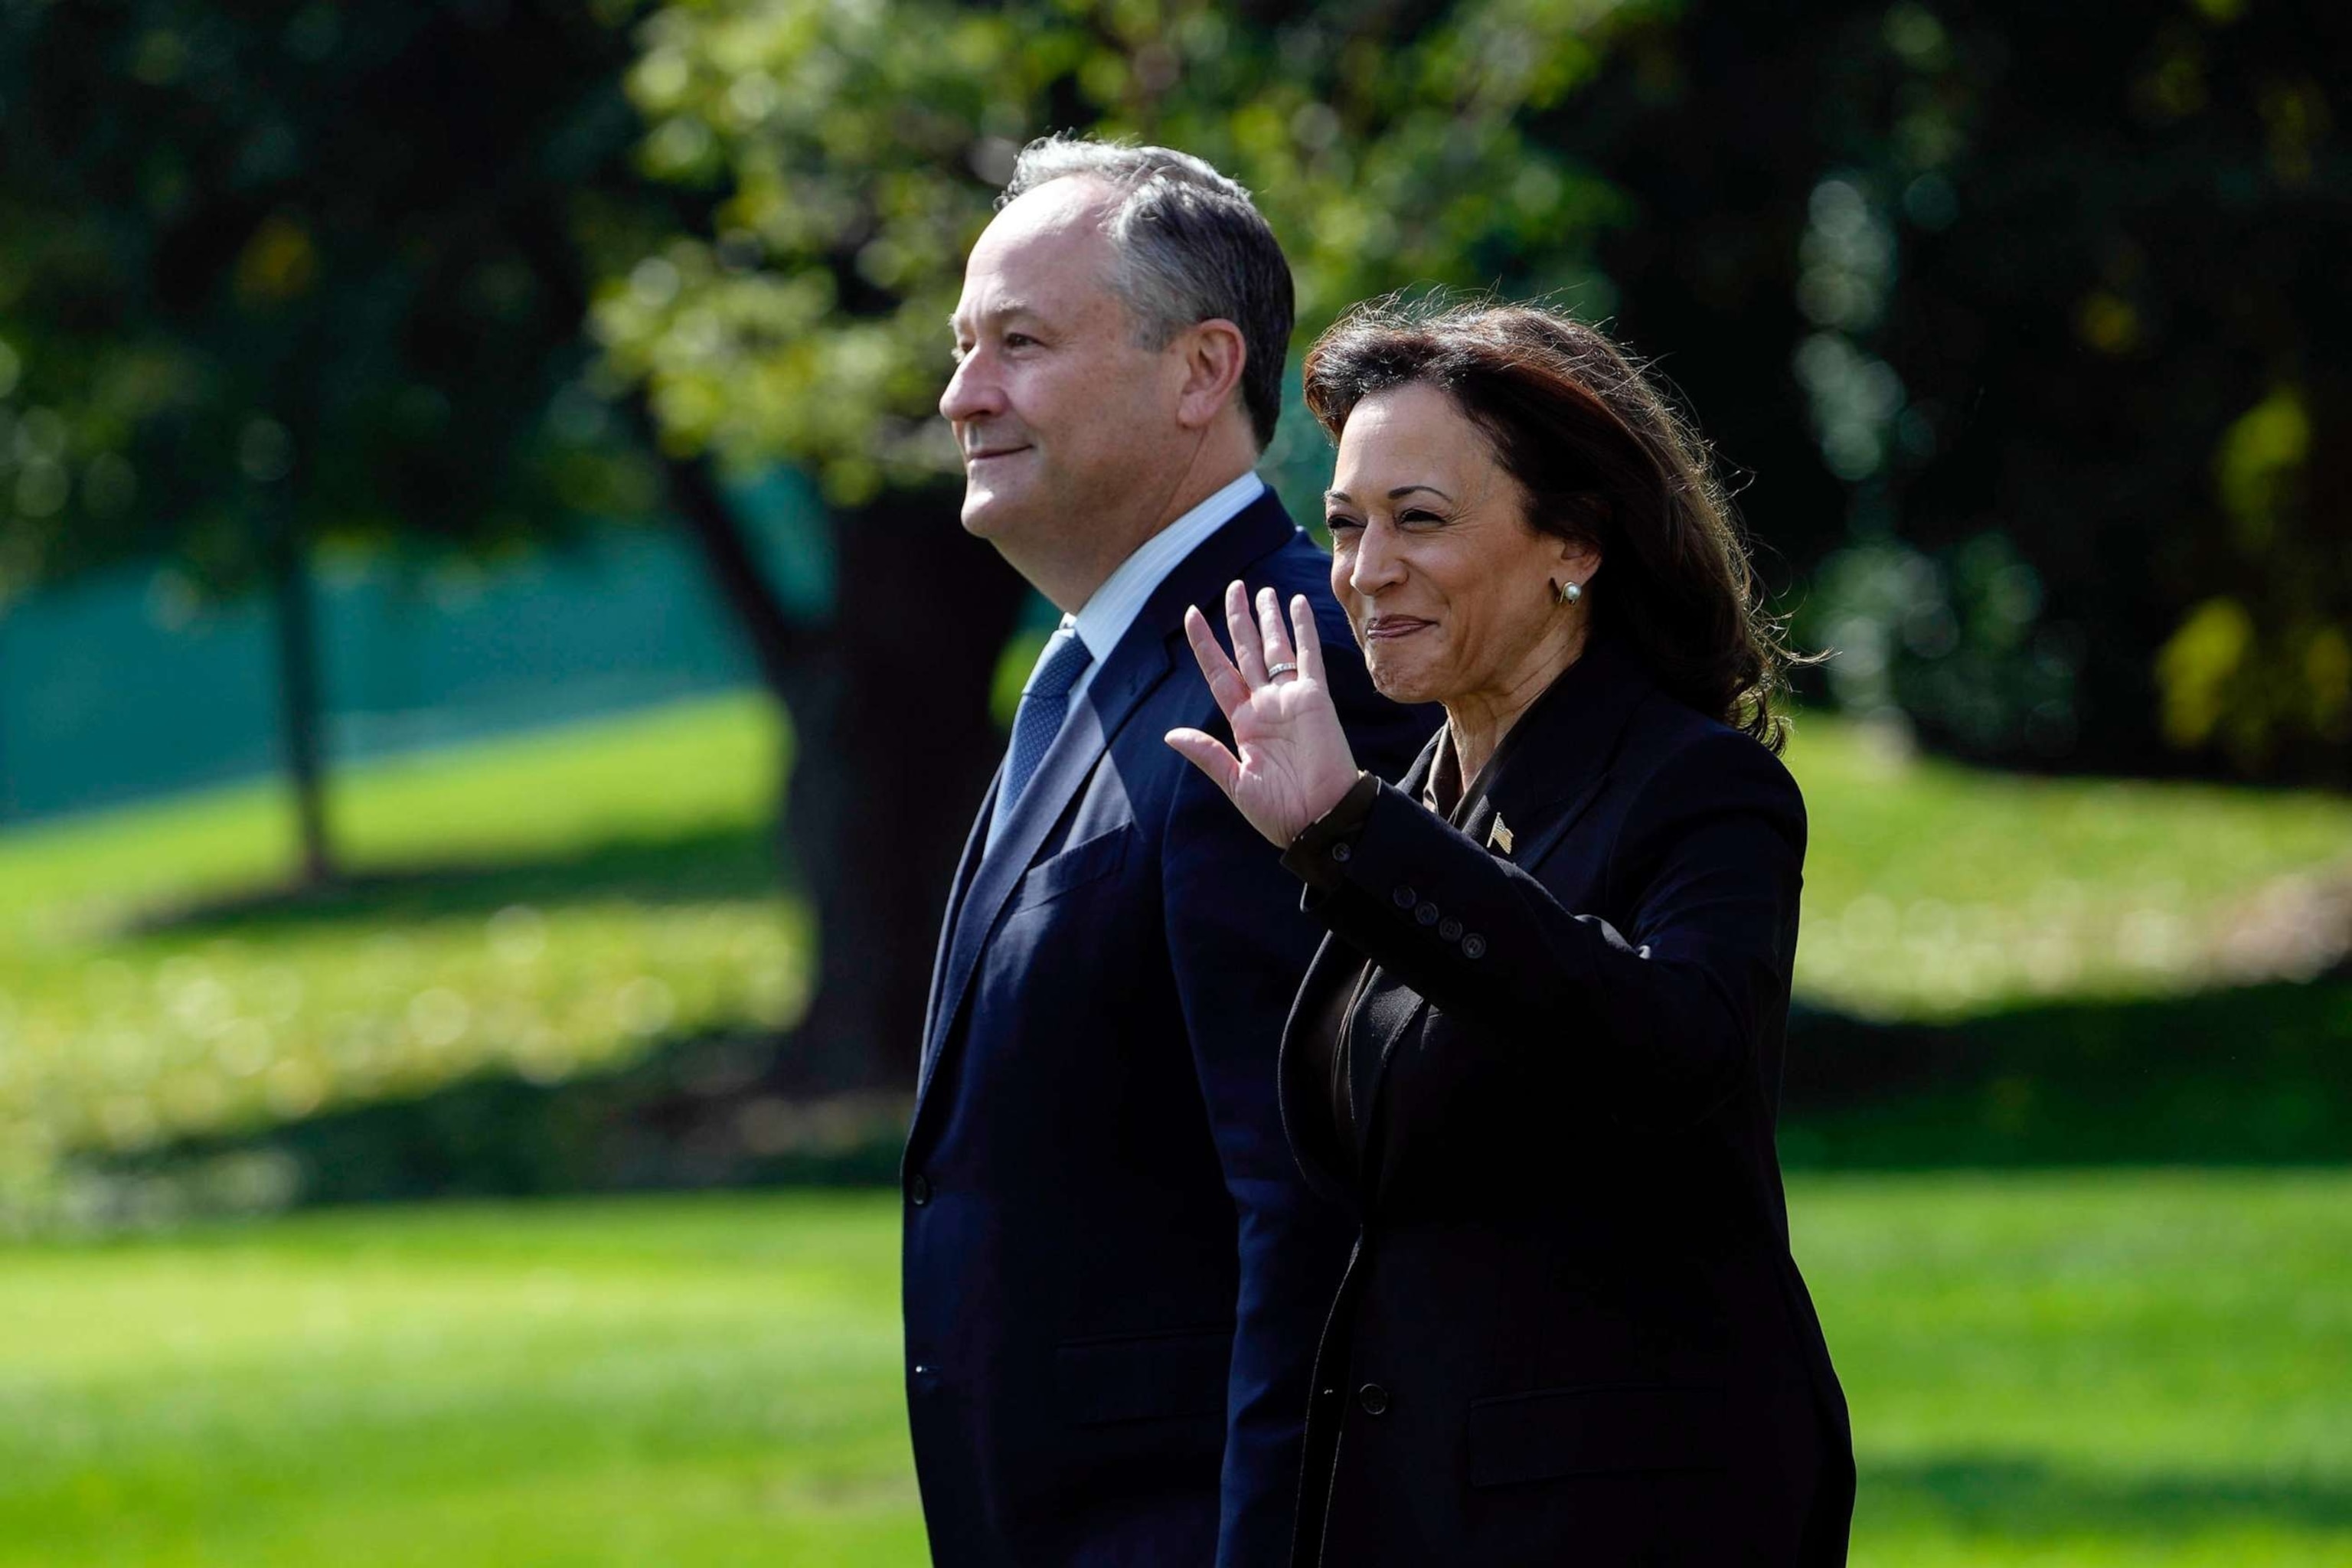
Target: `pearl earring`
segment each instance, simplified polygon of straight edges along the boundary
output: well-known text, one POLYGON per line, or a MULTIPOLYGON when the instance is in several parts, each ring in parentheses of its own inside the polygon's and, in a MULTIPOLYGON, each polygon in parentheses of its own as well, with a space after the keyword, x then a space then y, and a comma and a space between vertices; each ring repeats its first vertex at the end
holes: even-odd
POLYGON ((1559 604, 1563 606, 1573 605, 1581 598, 1583 591, 1580 584, 1571 581, 1555 585, 1556 595, 1559 604))

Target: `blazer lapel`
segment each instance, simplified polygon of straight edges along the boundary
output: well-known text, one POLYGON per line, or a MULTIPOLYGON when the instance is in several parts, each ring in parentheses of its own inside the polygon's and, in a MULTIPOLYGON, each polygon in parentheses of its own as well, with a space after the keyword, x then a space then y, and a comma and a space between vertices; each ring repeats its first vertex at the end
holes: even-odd
MULTIPOLYGON (((1490 853, 1532 874, 1603 790, 1628 719, 1652 689, 1641 666, 1610 639, 1599 638, 1533 705, 1508 736, 1464 823, 1464 832, 1490 853), (1498 816, 1507 826, 1513 842, 1507 851, 1492 834, 1498 816)), ((1402 987, 1376 985, 1375 992, 1394 991, 1398 999, 1368 997, 1364 1010, 1380 1050, 1368 1073, 1359 1058, 1357 1114, 1365 1156, 1362 1175, 1370 1191, 1377 1181, 1383 1130, 1376 1119, 1395 1047, 1426 1014, 1426 1003, 1402 987)), ((1407 779, 1416 800, 1435 755, 1434 738, 1407 779)))
POLYGON ((1639 665, 1611 639, 1596 638, 1583 656, 1536 703, 1515 728, 1464 823, 1464 832, 1491 853, 1531 872, 1538 868, 1603 789, 1628 719, 1651 689, 1639 665), (1495 829, 1499 822, 1509 840, 1507 848, 1495 829))
MULTIPOLYGON (((969 889, 950 917, 927 1029, 917 1100, 918 1114, 984 949, 1009 897, 1046 838, 1134 710, 1175 667, 1171 649, 1186 605, 1219 602, 1225 585, 1297 533, 1270 489, 1202 543, 1161 582, 1076 701, 992 846, 980 851, 969 889)), ((983 841, 994 795, 992 787, 967 849, 968 859, 983 841)))

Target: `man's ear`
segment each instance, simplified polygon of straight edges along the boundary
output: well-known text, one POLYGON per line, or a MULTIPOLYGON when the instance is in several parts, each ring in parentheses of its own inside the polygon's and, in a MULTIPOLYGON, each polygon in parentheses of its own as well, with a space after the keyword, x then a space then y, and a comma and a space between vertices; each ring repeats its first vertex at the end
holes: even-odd
POLYGON ((1239 329, 1232 321, 1220 318, 1196 323, 1181 333, 1171 349, 1181 353, 1183 374, 1177 414, 1179 425, 1187 429, 1203 428, 1213 422, 1233 402, 1247 361, 1247 345, 1239 329))

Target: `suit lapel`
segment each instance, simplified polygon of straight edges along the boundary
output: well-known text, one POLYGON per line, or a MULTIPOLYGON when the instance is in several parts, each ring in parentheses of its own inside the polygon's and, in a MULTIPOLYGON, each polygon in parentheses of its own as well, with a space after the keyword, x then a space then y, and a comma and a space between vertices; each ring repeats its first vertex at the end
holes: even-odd
MULTIPOLYGON (((1294 537, 1297 531, 1270 489, 1199 546, 1161 582, 1076 701, 992 846, 981 852, 967 891, 950 912, 927 1029, 917 1106, 918 1114, 990 937, 1014 887, 1134 710, 1176 666, 1173 646, 1186 605, 1220 603, 1225 584, 1294 537)), ((993 787, 967 847, 968 860, 985 838, 985 823, 993 805, 993 787)), ((1190 766, 1170 753, 1173 765, 1190 766)))
POLYGON ((928 997, 921 1045, 920 1079, 927 1081, 938 1030, 940 996, 950 963, 960 913, 978 870, 985 846, 987 826, 992 819, 996 795, 1003 784, 1003 768, 1001 761, 968 835, 957 866, 943 918, 928 997))

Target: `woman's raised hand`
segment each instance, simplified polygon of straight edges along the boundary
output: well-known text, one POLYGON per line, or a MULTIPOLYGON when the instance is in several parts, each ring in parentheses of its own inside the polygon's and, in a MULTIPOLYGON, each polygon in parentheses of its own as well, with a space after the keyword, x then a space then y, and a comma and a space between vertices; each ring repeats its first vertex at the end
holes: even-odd
POLYGON ((1186 610, 1187 637, 1214 699, 1231 728, 1239 755, 1202 731, 1186 728, 1171 731, 1164 739, 1221 787, 1255 828, 1277 847, 1286 847, 1302 829, 1332 808, 1354 784, 1359 773, 1331 698, 1311 605, 1304 595, 1292 597, 1287 631, 1275 590, 1261 589, 1253 620, 1244 584, 1236 580, 1227 589, 1223 609, 1235 656, 1229 660, 1197 605, 1186 610))

